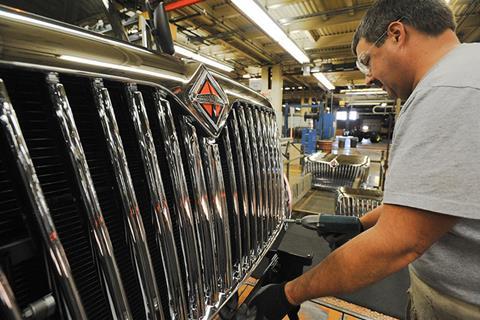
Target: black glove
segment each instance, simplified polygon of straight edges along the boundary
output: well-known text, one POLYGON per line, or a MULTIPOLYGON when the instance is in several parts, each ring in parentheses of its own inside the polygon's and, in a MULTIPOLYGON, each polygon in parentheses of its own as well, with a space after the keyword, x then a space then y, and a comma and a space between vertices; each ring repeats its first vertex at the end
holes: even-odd
POLYGON ((256 308, 256 313, 255 320, 281 320, 288 313, 297 306, 290 304, 286 297, 285 290, 285 283, 280 284, 271 284, 261 288, 254 296, 249 304, 250 309, 256 308))

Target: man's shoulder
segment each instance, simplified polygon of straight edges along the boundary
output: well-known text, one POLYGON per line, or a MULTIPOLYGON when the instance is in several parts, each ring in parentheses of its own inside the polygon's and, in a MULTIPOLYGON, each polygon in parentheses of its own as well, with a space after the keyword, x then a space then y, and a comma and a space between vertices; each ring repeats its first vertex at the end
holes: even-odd
POLYGON ((423 90, 434 87, 446 87, 469 88, 480 89, 480 43, 470 43, 459 45, 438 62, 419 84, 418 89, 423 90))

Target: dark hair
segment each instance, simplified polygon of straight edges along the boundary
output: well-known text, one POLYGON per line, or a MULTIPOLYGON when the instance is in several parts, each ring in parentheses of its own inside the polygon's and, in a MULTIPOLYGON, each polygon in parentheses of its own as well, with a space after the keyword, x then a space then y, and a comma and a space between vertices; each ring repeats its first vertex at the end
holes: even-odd
MULTIPOLYGON (((436 36, 448 29, 455 31, 456 26, 453 14, 444 0, 378 0, 367 11, 355 33, 352 43, 352 51, 356 56, 356 48, 361 38, 365 38, 368 42, 373 43, 384 33, 390 23, 400 19, 404 23, 411 26, 417 30, 431 36, 436 36)), ((381 46, 385 42, 385 38, 378 41, 377 46, 381 46)))

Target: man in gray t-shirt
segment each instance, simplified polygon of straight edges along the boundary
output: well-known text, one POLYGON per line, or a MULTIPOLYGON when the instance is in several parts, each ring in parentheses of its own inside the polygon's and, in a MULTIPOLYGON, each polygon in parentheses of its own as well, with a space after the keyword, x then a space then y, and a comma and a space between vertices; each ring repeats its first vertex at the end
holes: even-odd
POLYGON ((411 308, 407 318, 414 319, 480 319, 480 64, 480 44, 460 44, 456 35, 453 14, 444 0, 377 0, 367 12, 355 34, 352 45, 359 70, 365 74, 367 83, 380 85, 394 98, 401 98, 406 101, 396 123, 391 150, 390 164, 386 179, 384 204, 362 217, 361 222, 366 230, 332 253, 318 265, 299 277, 287 283, 266 286, 256 294, 251 303, 257 310, 257 319, 279 319, 295 306, 308 299, 351 292, 380 280, 410 264, 411 286, 411 308))

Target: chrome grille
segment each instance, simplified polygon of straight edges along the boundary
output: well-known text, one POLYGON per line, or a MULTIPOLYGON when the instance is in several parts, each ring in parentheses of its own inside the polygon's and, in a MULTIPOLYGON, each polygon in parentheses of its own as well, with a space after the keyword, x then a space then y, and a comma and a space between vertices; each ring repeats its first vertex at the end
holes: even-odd
POLYGON ((317 187, 336 190, 334 189, 344 186, 352 187, 355 184, 360 185, 367 180, 370 164, 369 157, 365 156, 351 155, 340 155, 328 154, 322 157, 312 156, 306 158, 304 172, 312 174, 312 182, 315 187, 317 187))
POLYGON ((84 319, 82 305, 88 318, 149 319, 191 319, 209 318, 248 276, 277 235, 284 217, 283 178, 275 117, 271 109, 243 102, 235 102, 223 128, 214 136, 204 130, 181 102, 162 88, 105 79, 80 77, 63 74, 34 72, 36 88, 28 83, 28 76, 22 77, 16 85, 42 92, 42 100, 21 104, 17 96, 12 105, 13 111, 20 104, 19 131, 27 131, 25 149, 32 149, 31 167, 39 172, 39 185, 45 192, 44 212, 51 211, 50 229, 57 227, 60 237, 45 242, 47 247, 64 244, 66 264, 72 265, 72 273, 65 283, 57 276, 55 283, 63 290, 52 290, 57 303, 67 303, 69 312, 76 312, 84 319), (45 136, 51 144, 47 150, 36 142, 45 136), (33 113, 42 115, 41 131, 37 127, 33 113))
POLYGON ((337 190, 336 195, 335 213, 339 215, 355 216, 360 217, 374 209, 382 204, 383 198, 383 192, 379 190, 363 189, 359 189, 346 187, 342 187, 337 190))

